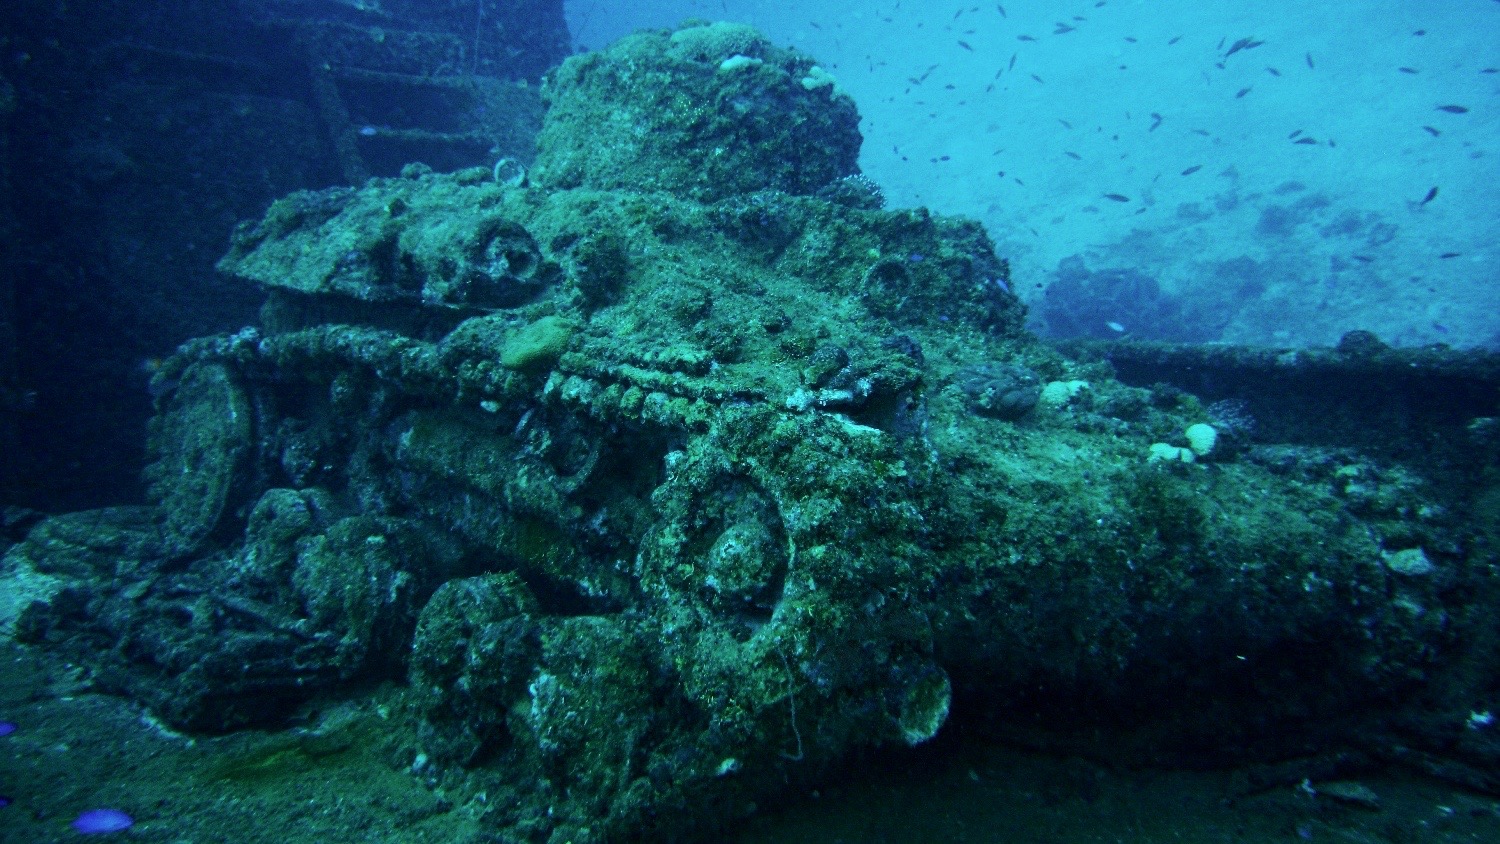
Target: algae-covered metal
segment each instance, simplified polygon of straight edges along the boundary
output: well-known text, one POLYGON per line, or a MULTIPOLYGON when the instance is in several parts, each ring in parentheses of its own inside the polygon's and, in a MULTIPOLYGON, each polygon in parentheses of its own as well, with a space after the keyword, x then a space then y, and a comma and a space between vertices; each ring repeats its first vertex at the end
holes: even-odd
MULTIPOLYGON (((860 747, 928 741, 958 709, 1004 721, 1025 710, 1038 735, 1077 722, 1153 736, 1158 753, 1209 747, 1240 755, 1239 736, 1289 749, 1317 739, 1308 721, 1368 697, 1398 698, 1442 666, 1460 625, 1480 625, 1454 594, 1493 595, 1490 563, 1422 476, 1351 453, 1292 451, 1259 462, 1228 446, 1197 462, 1148 462, 1155 442, 1183 450, 1185 429, 1214 421, 1190 395, 1115 383, 1105 366, 1067 360, 1024 333, 1003 262, 977 224, 817 191, 850 175, 852 156, 785 181, 775 168, 806 153, 807 136, 724 128, 724 97, 752 90, 751 111, 839 96, 810 66, 739 31, 648 34, 567 63, 549 84, 554 103, 669 82, 682 88, 650 95, 721 106, 653 115, 755 179, 716 188, 639 150, 604 165, 576 149, 594 130, 581 106, 552 111, 535 185, 497 183, 489 169, 376 180, 362 188, 288 197, 240 235, 222 268, 269 292, 260 329, 189 343, 157 375, 165 395, 152 434, 157 508, 94 516, 136 536, 124 578, 59 518, 11 556, 72 584, 22 614, 23 635, 68 648, 178 725, 220 730, 278 716, 312 695, 353 694, 351 680, 398 676, 408 684, 400 727, 411 768, 475 807, 494 831, 520 840, 589 841, 712 830, 860 747), (87 648, 132 628, 142 618, 175 672, 141 671, 142 647, 87 648), (1387 555, 1420 545, 1433 575, 1393 578, 1387 555), (1334 479, 1364 472, 1389 506, 1369 507, 1334 479), (259 690, 258 710, 226 703, 259 690)), ((834 148, 856 135, 853 107, 834 110, 834 148)))

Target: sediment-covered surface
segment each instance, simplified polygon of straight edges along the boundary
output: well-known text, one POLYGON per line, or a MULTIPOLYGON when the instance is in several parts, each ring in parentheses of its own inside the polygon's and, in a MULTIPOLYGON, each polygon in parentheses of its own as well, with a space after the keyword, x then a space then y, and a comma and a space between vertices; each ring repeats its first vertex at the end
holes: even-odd
MULTIPOLYGON (((1330 443, 1258 442, 1253 417, 1169 386, 1127 387, 1100 357, 1068 358, 1026 334, 1006 265, 974 222, 887 208, 853 169, 857 114, 829 75, 745 29, 718 25, 634 36, 605 52, 570 59, 548 83, 552 106, 533 178, 483 170, 373 180, 363 188, 292 194, 239 234, 221 269, 269 291, 260 326, 190 343, 161 367, 149 473, 155 504, 48 518, 6 554, 3 576, 27 592, 0 617, 23 642, 42 644, 88 668, 97 687, 131 696, 172 728, 208 733, 281 726, 379 697, 385 760, 408 770, 500 840, 577 841, 687 837, 724 827, 869 748, 924 745, 956 719, 1026 744, 1130 761, 1262 765, 1352 751, 1365 759, 1405 757, 1492 790, 1496 747, 1478 719, 1494 694, 1496 433, 1482 414, 1419 461, 1330 443)), ((1263 769, 1269 782, 1326 776, 1296 766, 1263 769)))

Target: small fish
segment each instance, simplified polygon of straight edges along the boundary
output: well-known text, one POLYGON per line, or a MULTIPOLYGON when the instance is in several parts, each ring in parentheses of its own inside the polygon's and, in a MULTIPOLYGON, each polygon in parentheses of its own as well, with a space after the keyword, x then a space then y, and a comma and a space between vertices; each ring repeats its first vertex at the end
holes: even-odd
POLYGON ((1446 252, 1437 256, 1441 259, 1449 259, 1459 257, 1463 254, 1462 253, 1456 252, 1446 252))
POLYGON ((996 8, 1003 19, 1008 17, 1004 8, 1003 5, 997 4, 996 8))
POLYGON ((1074 31, 1076 27, 1060 22, 1056 22, 1056 29, 1051 33, 1055 35, 1060 34, 1065 34, 1074 31))
POLYGON ((961 40, 956 41, 960 47, 969 52, 973 52, 973 47, 965 41, 961 40))
POLYGON ((1153 131, 1160 126, 1164 119, 1159 113, 1154 112, 1150 115, 1154 121, 1148 129, 1148 132, 1153 131))
POLYGON ((1013 70, 1015 66, 1018 57, 1018 53, 1013 53, 1008 65, 1007 70, 1013 70))
POLYGON ((1416 203, 1420 206, 1425 205, 1432 201, 1438 195, 1439 189, 1437 186, 1433 186, 1426 194, 1423 199, 1416 203))
POLYGON ((1277 77, 1281 77, 1281 72, 1277 69, 1273 67, 1268 66, 1266 69, 1270 74, 1277 77))
POLYGON ((1018 40, 1025 42, 1035 42, 1037 38, 1024 34, 1017 36, 1018 40))
POLYGON ((1034 74, 1029 74, 1031 78, 1038 83, 1044 84, 1044 80, 1038 75, 1033 73, 1034 74))
POLYGON ((1500 73, 1500 68, 1488 67, 1479 72, 1483 74, 1493 74, 1500 73))
POLYGON ((1257 41, 1252 37, 1246 37, 1240 39, 1233 44, 1225 54, 1225 59, 1242 50, 1246 50, 1263 45, 1265 41, 1257 41))
POLYGON ((1069 151, 1065 151, 1065 155, 1075 160, 1082 160, 1081 156, 1075 152, 1069 151))
POLYGON ((1166 42, 1168 46, 1176 44, 1180 40, 1182 36, 1174 36, 1166 42))
POLYGON ((1103 194, 1103 198, 1122 203, 1127 203, 1131 200, 1127 196, 1116 193, 1108 193, 1103 194))
POLYGON ((1460 105, 1450 105, 1438 106, 1436 110, 1454 114, 1463 114, 1469 111, 1467 107, 1460 105))
POLYGON ((1138 42, 1138 39, 1132 36, 1127 36, 1123 39, 1128 43, 1134 44, 1138 42))
POLYGON ((1398 71, 1404 73, 1413 75, 1419 73, 1417 69, 1403 66, 1398 68, 1398 71))
POLYGON ((1193 165, 1183 170, 1180 175, 1187 176, 1199 171, 1201 169, 1201 165, 1193 165))
POLYGON ((129 829, 135 824, 135 820, 129 815, 124 812, 110 808, 98 808, 82 812, 70 825, 78 832, 84 834, 93 834, 115 832, 129 829))
POLYGON ((1305 145, 1315 145, 1319 142, 1310 137, 1302 137, 1295 141, 1294 144, 1305 145))
POLYGON ((1431 135, 1436 137, 1441 135, 1441 131, 1431 126, 1424 125, 1421 128, 1426 131, 1431 135))
POLYGON ((1303 130, 1297 129, 1288 135, 1288 139, 1295 139, 1303 133, 1303 130))
POLYGON ((1246 87, 1239 90, 1235 95, 1236 99, 1242 98, 1249 93, 1253 89, 1250 87, 1246 87))
POLYGON ((1107 321, 1105 324, 1109 329, 1117 333, 1124 333, 1126 329, 1122 324, 1116 321, 1107 321))
POLYGON ((1313 58, 1310 53, 1305 54, 1306 65, 1312 70, 1315 66, 1313 58))

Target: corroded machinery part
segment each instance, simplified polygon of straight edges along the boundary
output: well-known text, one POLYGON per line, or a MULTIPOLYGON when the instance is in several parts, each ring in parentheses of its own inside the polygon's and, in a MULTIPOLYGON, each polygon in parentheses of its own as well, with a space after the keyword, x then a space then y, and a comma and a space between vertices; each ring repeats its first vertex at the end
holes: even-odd
POLYGON ((404 179, 376 181, 399 186, 376 195, 340 188, 316 192, 302 191, 277 201, 259 224, 237 231, 230 254, 220 262, 220 268, 271 287, 311 296, 327 296, 374 304, 394 303, 481 312, 528 302, 557 277, 558 266, 545 261, 534 238, 504 212, 493 208, 507 187, 481 181, 482 170, 469 171, 472 212, 455 218, 443 195, 398 190, 404 179))
POLYGON ((173 553, 188 554, 199 550, 216 531, 232 522, 235 509, 244 506, 250 483, 258 431, 253 400, 232 368, 219 362, 205 361, 190 365, 177 380, 159 413, 152 421, 149 442, 155 458, 147 472, 152 494, 164 513, 166 538, 173 553))
POLYGON ((280 723, 313 694, 362 677, 383 676, 401 668, 415 617, 436 576, 453 563, 454 546, 418 522, 393 518, 348 517, 331 522, 326 494, 272 488, 264 494, 252 513, 245 538, 231 557, 214 554, 185 562, 161 531, 157 513, 148 508, 124 508, 69 514, 46 521, 7 557, 7 563, 53 582, 52 593, 29 604, 15 622, 18 640, 53 646, 90 668, 100 689, 130 695, 176 728, 213 732, 280 723))
POLYGON ((724 688, 738 688, 735 704, 755 713, 762 737, 782 736, 776 751, 821 757, 859 734, 915 743, 931 736, 946 717, 948 680, 931 656, 932 628, 926 597, 934 591, 937 560, 921 546, 927 526, 921 514, 933 507, 935 465, 901 440, 827 414, 795 415, 760 408, 723 411, 710 431, 665 456, 666 476, 651 498, 661 517, 642 543, 637 574, 664 631, 663 654, 680 676, 683 694, 709 708, 726 705, 724 688), (818 738, 804 741, 780 711, 795 695, 805 718, 819 725, 818 738), (903 484, 891 485, 887 473, 902 477, 903 484))
MULTIPOLYGON (((506 819, 549 817, 554 828, 578 831, 602 816, 626 829, 642 811, 700 794, 744 805, 781 785, 796 762, 831 760, 869 742, 917 743, 933 736, 962 695, 1001 694, 1025 702, 1034 689, 1207 690, 1239 677, 1238 653, 1278 677, 1294 678, 1274 642, 1335 641, 1340 660, 1320 670, 1332 701, 1426 669, 1440 613, 1402 614, 1390 601, 1425 607, 1439 602, 1436 578, 1389 583, 1376 536, 1441 535, 1442 526, 1360 521, 1323 485, 1236 460, 1170 466, 1147 462, 1151 442, 1185 435, 1200 408, 1184 396, 1123 388, 1100 371, 1072 368, 1013 333, 1019 313, 989 273, 998 266, 977 231, 926 214, 851 209, 811 197, 764 196, 705 205, 618 193, 509 191, 462 175, 380 181, 344 203, 351 210, 403 201, 426 229, 478 197, 527 233, 561 275, 527 304, 471 313, 413 299, 404 313, 353 306, 336 294, 281 305, 274 328, 253 342, 205 342, 184 352, 183 362, 226 365, 277 419, 256 464, 334 491, 330 510, 412 515, 459 546, 445 579, 457 592, 422 609, 412 648, 424 772, 457 788, 516 795, 506 819), (616 719, 642 699, 672 717, 606 737, 557 718, 616 719), (626 247, 576 255, 579 231, 612 230, 626 247)), ((1220 724, 1278 707, 1301 677, 1171 721, 1185 743, 1210 741, 1220 724)), ((312 237, 315 227, 284 232, 277 250, 248 252, 241 266, 274 275, 273 253, 312 237)), ((1173 708, 1136 712, 1124 690, 1110 704, 1145 722, 1173 708)))
POLYGON ((534 179, 546 187, 662 192, 706 202, 764 189, 809 195, 856 171, 861 138, 854 103, 811 58, 773 45, 750 26, 722 22, 685 27, 672 33, 639 31, 606 50, 571 57, 549 76, 542 92, 550 108, 540 137, 534 179))

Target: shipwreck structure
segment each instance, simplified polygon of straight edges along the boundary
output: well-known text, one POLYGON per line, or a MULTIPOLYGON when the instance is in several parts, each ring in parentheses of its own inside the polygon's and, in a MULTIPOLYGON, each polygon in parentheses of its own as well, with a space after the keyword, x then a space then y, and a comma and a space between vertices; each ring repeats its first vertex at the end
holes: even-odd
POLYGON ((530 173, 511 162, 443 175, 420 167, 361 186, 291 194, 239 231, 220 269, 268 294, 258 326, 188 343, 157 372, 158 409, 150 435, 153 504, 49 518, 9 552, 3 572, 30 595, 12 619, 18 638, 58 649, 177 728, 210 732, 277 724, 310 700, 358 696, 380 679, 403 686, 395 723, 407 764, 510 840, 573 841, 687 837, 729 822, 862 747, 924 743, 955 718, 1035 744, 1141 760, 1286 761, 1341 748, 1396 755, 1492 789, 1496 747, 1462 723, 1495 695, 1496 483, 1493 390, 1414 449, 1262 440, 1254 425, 1275 425, 1275 405, 1210 404, 1165 383, 1126 385, 1100 352, 1065 355, 1027 334, 1002 261, 976 222, 889 208, 857 171, 857 109, 827 72, 741 26, 716 24, 637 34, 602 52, 571 57, 546 80, 547 116, 530 173))

